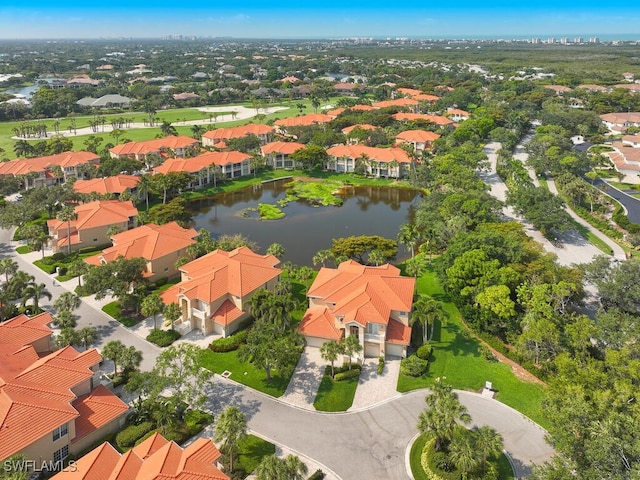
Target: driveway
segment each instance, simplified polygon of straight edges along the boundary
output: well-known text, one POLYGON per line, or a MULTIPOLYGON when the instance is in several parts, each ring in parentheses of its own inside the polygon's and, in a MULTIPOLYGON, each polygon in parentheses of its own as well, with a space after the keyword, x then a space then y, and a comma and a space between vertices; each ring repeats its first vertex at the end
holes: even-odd
POLYGON ((297 407, 315 411, 313 404, 327 363, 321 356, 319 348, 315 347, 305 346, 286 391, 280 399, 284 402, 297 407))
POLYGON ((378 358, 365 358, 354 399, 352 406, 347 410, 350 412, 361 411, 402 395, 397 391, 397 385, 401 359, 394 357, 388 357, 385 362, 385 366, 382 374, 377 374, 378 362, 378 358))

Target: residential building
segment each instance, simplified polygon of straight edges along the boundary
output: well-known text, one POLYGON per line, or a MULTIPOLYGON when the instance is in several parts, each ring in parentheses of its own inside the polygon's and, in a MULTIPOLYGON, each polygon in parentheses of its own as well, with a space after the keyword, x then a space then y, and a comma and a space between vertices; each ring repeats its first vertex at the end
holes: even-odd
POLYGON ((295 117, 293 117, 282 119, 275 121, 275 125, 279 128, 280 131, 286 131, 287 128, 301 126, 309 126, 311 125, 327 123, 333 120, 334 117, 330 115, 319 113, 315 113, 313 114, 302 115, 295 117))
POLYGON ((413 146, 415 152, 418 153, 426 150, 427 151, 431 150, 434 141, 442 136, 434 132, 423 130, 407 130, 396 135, 396 145, 400 144, 407 143, 413 146))
POLYGON ((162 278, 172 277, 179 273, 176 264, 177 260, 183 256, 187 247, 195 242, 199 232, 192 228, 187 229, 180 227, 175 221, 163 225, 147 224, 113 235, 111 239, 113 245, 105 249, 99 254, 84 259, 90 265, 99 265, 114 261, 120 258, 130 259, 135 258, 143 258, 147 261, 146 270, 143 275, 151 282, 155 282, 162 278))
POLYGON ((94 153, 83 151, 71 151, 53 155, 27 159, 17 159, 0 163, 0 177, 5 176, 23 177, 25 190, 36 187, 45 186, 49 186, 64 183, 71 177, 78 178, 82 178, 82 169, 88 165, 97 166, 100 162, 100 157, 94 153))
POLYGON ((380 127, 368 124, 357 124, 346 127, 341 130, 343 134, 347 137, 347 144, 357 144, 361 141, 356 135, 351 133, 358 130, 373 131, 380 127))
POLYGON ((161 296, 165 304, 176 302, 181 307, 182 317, 176 322, 178 330, 187 331, 195 328, 201 330, 204 335, 212 334, 227 336, 235 332, 250 315, 250 299, 261 287, 271 291, 279 280, 281 271, 277 266, 280 262, 274 255, 261 255, 253 252, 247 247, 240 247, 230 252, 216 250, 180 267, 181 282, 164 291, 161 296))
POLYGON ((624 174, 637 176, 640 172, 640 136, 636 135, 637 136, 625 136, 623 141, 615 141, 611 144, 615 151, 609 152, 602 152, 613 164, 617 171, 624 174))
POLYGON ((404 108, 415 111, 420 102, 417 100, 410 98, 399 98, 392 100, 388 100, 376 102, 372 104, 372 108, 379 109, 393 107, 404 108))
POLYGON ((262 156, 265 157, 266 165, 273 167, 275 169, 292 169, 300 166, 290 158, 290 155, 303 148, 305 148, 305 145, 297 142, 289 142, 277 141, 275 142, 271 142, 261 147, 262 156))
POLYGON ((263 124, 249 124, 240 126, 227 128, 221 128, 203 133, 202 138, 202 145, 206 147, 212 147, 221 142, 226 142, 231 139, 240 138, 250 135, 256 135, 260 140, 261 145, 267 144, 274 130, 274 127, 263 124))
POLYGON ((308 346, 318 347, 330 340, 340 341, 349 336, 356 336, 363 347, 364 357, 394 356, 406 357, 406 349, 410 342, 411 330, 409 323, 415 285, 415 278, 401 276, 398 268, 388 264, 377 267, 365 266, 351 260, 342 263, 335 269, 322 267, 307 293, 309 306, 299 326, 299 330, 305 337, 308 346))
POLYGON ((216 466, 221 454, 211 439, 199 438, 184 449, 174 442, 167 440, 157 432, 124 454, 120 453, 107 441, 77 460, 75 466, 67 469, 54 476, 51 480, 215 480, 231 480, 216 466))
POLYGON ((400 112, 393 115, 393 119, 400 121, 412 121, 421 120, 436 124, 437 125, 443 127, 448 127, 453 128, 454 124, 453 120, 443 116, 426 114, 410 113, 400 112))
POLYGON ((116 94, 109 94, 98 98, 86 97, 77 101, 76 104, 85 107, 106 109, 111 108, 128 108, 132 102, 131 98, 116 94))
POLYGON ((612 86, 613 89, 622 89, 626 90, 630 93, 632 94, 636 94, 640 93, 640 83, 631 83, 629 84, 617 84, 612 86))
MULTIPOLYGON (((219 162, 221 158, 229 158, 219 154, 222 152, 208 152, 197 156, 189 158, 176 158, 168 159, 161 165, 153 168, 154 174, 166 174, 174 172, 186 172, 194 175, 194 180, 187 188, 195 189, 200 188, 213 183, 213 177, 217 159, 219 162)), ((227 168, 221 165, 219 173, 231 178, 230 174, 234 174, 234 169, 233 164, 227 168)), ((245 154, 241 154, 237 160, 241 162, 239 168, 241 173, 245 154)), ((251 173, 245 168, 244 174, 251 173)))
POLYGON ((378 177, 389 177, 398 178, 408 175, 412 161, 406 151, 401 148, 386 148, 370 147, 362 145, 339 145, 327 149, 328 159, 325 166, 327 170, 339 172, 352 172, 356 171, 357 164, 361 161, 365 174, 378 177))
POLYGON ((111 227, 124 231, 137 226, 137 219, 138 211, 131 201, 105 200, 99 200, 76 206, 74 210, 76 219, 69 221, 62 221, 56 218, 47 221, 52 246, 54 253, 70 247, 72 251, 86 247, 110 244, 110 237, 108 233, 111 227))
POLYGON ((111 194, 118 197, 126 191, 135 194, 137 186, 140 181, 140 177, 131 175, 120 174, 115 176, 89 179, 90 180, 78 180, 73 184, 73 188, 76 193, 87 195, 92 194, 107 195, 111 194))
POLYGON ((128 142, 124 144, 117 145, 109 150, 111 158, 117 158, 126 157, 141 161, 145 161, 147 155, 161 155, 171 151, 171 156, 180 157, 184 157, 186 149, 199 147, 199 140, 184 136, 169 136, 161 138, 146 141, 134 142, 128 142))
POLYGON ((582 84, 578 86, 577 85, 576 89, 580 89, 587 90, 591 92, 600 92, 605 93, 610 91, 610 89, 606 87, 600 85, 590 84, 582 84))
POLYGON ((60 462, 71 454, 78 454, 106 435, 122 428, 129 407, 99 382, 101 377, 97 368, 102 358, 95 348, 80 352, 69 346, 50 353, 46 350, 53 344, 51 331, 46 324, 52 320, 48 313, 30 319, 20 316, 0 325, 0 460, 19 453, 38 465, 60 462))
POLYGON ((554 92, 557 96, 563 96, 564 94, 572 92, 572 89, 568 87, 560 85, 543 85, 543 87, 554 92))
POLYGON ((449 108, 445 114, 446 116, 455 122, 460 122, 468 119, 471 115, 470 113, 461 109, 453 108, 449 108))
POLYGON ((354 96, 358 96, 363 89, 364 89, 364 85, 355 83, 339 83, 333 84, 333 88, 337 94, 341 95, 354 96))
POLYGON ((252 170, 251 162, 252 156, 238 151, 228 151, 226 152, 211 152, 201 155, 205 161, 211 160, 211 164, 219 167, 219 171, 225 178, 230 179, 251 174, 252 170))
POLYGON ((617 113, 611 113, 600 115, 600 117, 606 127, 614 134, 620 134, 625 132, 627 128, 633 126, 640 127, 640 112, 621 112, 617 113))

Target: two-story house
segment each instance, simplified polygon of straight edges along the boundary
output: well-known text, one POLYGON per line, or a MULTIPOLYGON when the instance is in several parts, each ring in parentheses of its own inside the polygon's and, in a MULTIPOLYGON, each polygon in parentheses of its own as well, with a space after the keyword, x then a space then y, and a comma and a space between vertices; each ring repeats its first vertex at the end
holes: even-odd
POLYGON ((396 135, 396 145, 403 144, 403 143, 412 145, 415 152, 418 153, 431 150, 433 142, 442 136, 434 132, 423 130, 407 130, 396 135))
POLYGON ((409 323, 415 285, 415 278, 401 276, 398 268, 388 264, 377 267, 364 266, 352 260, 341 263, 336 269, 322 267, 308 291, 309 306, 299 326, 299 332, 305 336, 307 346, 318 347, 330 340, 340 341, 349 336, 356 336, 363 347, 363 353, 365 357, 393 356, 406 357, 406 349, 410 342, 411 330, 409 323))
POLYGON ((305 148, 305 145, 297 142, 289 142, 277 141, 265 144, 261 148, 261 154, 265 159, 266 165, 273 167, 275 169, 291 169, 299 167, 294 160, 290 158, 290 155, 303 148, 305 148))
POLYGON ((85 180, 78 180, 73 184, 73 188, 76 193, 83 195, 97 194, 100 195, 114 195, 118 197, 127 190, 132 194, 136 192, 137 186, 140 181, 140 177, 131 175, 120 174, 115 176, 96 178, 85 180))
POLYGON ((63 221, 57 218, 51 219, 47 221, 52 248, 56 252, 69 248, 71 251, 90 246, 106 245, 110 243, 110 228, 114 227, 120 231, 125 231, 137 226, 137 219, 138 211, 131 201, 105 200, 100 200, 79 205, 74 208, 75 220, 63 221))
POLYGON ((325 166, 327 170, 339 172, 352 172, 356 171, 357 164, 361 162, 363 168, 367 175, 378 177, 388 177, 399 178, 408 175, 411 164, 411 160, 406 151, 400 148, 393 147, 389 148, 370 147, 363 145, 338 145, 327 149, 328 158, 325 166))
POLYGON ((222 142, 226 142, 231 139, 240 138, 251 135, 257 136, 260 141, 261 145, 265 145, 268 141, 274 130, 274 127, 263 124, 248 124, 248 125, 226 128, 222 128, 208 131, 202 134, 202 145, 205 146, 214 147, 222 142))
POLYGON ((188 148, 198 148, 199 144, 198 140, 185 136, 169 136, 146 141, 134 141, 121 144, 109 149, 111 158, 117 158, 126 157, 145 162, 147 155, 160 155, 171 150, 172 156, 179 157, 184 157, 188 148))
POLYGON ((250 314, 250 300, 261 287, 271 291, 278 281, 281 271, 277 266, 280 262, 274 255, 262 255, 255 253, 247 247, 240 247, 230 252, 216 250, 180 267, 181 281, 163 292, 161 298, 165 304, 175 302, 181 307, 182 315, 177 323, 180 330, 200 329, 205 335, 212 334, 227 336, 236 331, 244 320, 248 319, 250 314))

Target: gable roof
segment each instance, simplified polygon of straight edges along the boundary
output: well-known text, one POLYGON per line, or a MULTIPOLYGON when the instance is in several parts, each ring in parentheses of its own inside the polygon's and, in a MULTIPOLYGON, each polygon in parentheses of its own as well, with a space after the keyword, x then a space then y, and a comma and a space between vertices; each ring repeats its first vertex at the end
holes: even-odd
POLYGON ((121 257, 129 259, 141 257, 149 261, 155 260, 184 249, 195 242, 198 232, 192 228, 188 229, 183 228, 174 221, 163 225, 147 224, 116 234, 112 236, 113 246, 105 249, 99 254, 86 258, 85 261, 90 264, 98 265, 103 261, 107 262, 114 261, 121 257))
POLYGON ((394 137, 398 140, 412 142, 431 142, 436 140, 442 136, 434 132, 423 130, 408 130, 400 133, 394 137))
POLYGON ((335 340, 342 338, 342 333, 340 329, 336 328, 335 323, 335 317, 326 306, 313 306, 306 311, 297 330, 304 335, 335 340))
POLYGON ((393 118, 399 121, 425 120, 434 123, 438 125, 450 125, 454 123, 452 120, 443 116, 426 114, 408 113, 400 112, 393 115, 393 118))
POLYGON ((364 130, 374 130, 378 128, 380 128, 373 125, 367 124, 355 124, 357 125, 352 125, 344 128, 342 129, 342 133, 346 135, 350 134, 352 131, 358 128, 364 130))
POLYGON ((315 124, 327 123, 333 120, 332 116, 320 113, 316 113, 314 114, 310 114, 293 117, 282 119, 275 121, 275 125, 284 127, 303 126, 307 126, 315 124))
POLYGON ((30 318, 26 315, 22 314, 0 324, 0 343, 24 345, 29 345, 41 339, 50 337, 52 332, 48 325, 53 322, 53 318, 49 312, 44 312, 30 318))
POLYGON ((118 145, 108 150, 115 155, 145 155, 153 153, 157 153, 164 149, 180 149, 192 146, 197 146, 199 142, 194 138, 183 136, 170 136, 146 141, 134 142, 136 141, 118 145))
POLYGON ((417 106, 420 102, 417 100, 409 98, 399 98, 392 100, 387 100, 373 103, 372 106, 378 109, 389 107, 410 107, 417 106))
POLYGON ((107 442, 98 447, 76 461, 76 465, 55 475, 52 480, 221 480, 230 479, 216 467, 215 463, 220 457, 220 452, 210 439, 200 438, 185 448, 167 440, 156 432, 150 437, 124 454, 120 454, 107 442))
POLYGON ((166 304, 176 301, 178 296, 185 296, 190 299, 197 299, 209 303, 231 294, 237 297, 243 297, 280 275, 281 270, 276 267, 280 262, 274 255, 261 255, 253 252, 247 247, 241 247, 229 252, 216 250, 180 267, 183 280, 161 294, 161 297, 166 304))
MULTIPOLYGON (((127 223, 129 219, 137 215, 138 211, 131 201, 107 200, 99 200, 79 205, 74 208, 77 218, 69 223, 71 230, 76 231, 103 226, 107 226, 120 223, 127 223)), ((47 225, 55 231, 62 228, 67 229, 67 223, 54 218, 47 221, 47 225)))
POLYGON ((338 145, 328 149, 326 154, 336 157, 342 157, 357 158, 366 155, 369 159, 387 163, 388 162, 396 161, 400 163, 412 163, 406 151, 400 148, 388 148, 370 147, 363 145, 338 145))
POLYGON ((273 132, 274 127, 263 124, 249 124, 240 126, 227 128, 221 128, 208 131, 202 134, 202 138, 208 138, 217 141, 236 138, 240 138, 249 135, 257 135, 255 136, 265 135, 273 132))
POLYGON ((273 153, 289 155, 305 147, 305 145, 297 142, 289 142, 278 141, 272 142, 266 144, 261 147, 262 154, 265 155, 273 153))
POLYGON ((52 168, 57 165, 62 168, 73 167, 89 163, 98 163, 100 159, 98 155, 85 151, 78 151, 76 152, 70 151, 54 155, 25 159, 17 159, 0 163, 0 175, 11 175, 15 176, 27 174, 31 172, 41 172, 52 168))
POLYGON ((120 194, 128 189, 130 190, 135 188, 140 181, 140 177, 130 175, 120 174, 118 175, 109 177, 97 178, 86 180, 77 180, 73 185, 74 191, 80 194, 85 194, 96 193, 104 195, 114 193, 120 194))

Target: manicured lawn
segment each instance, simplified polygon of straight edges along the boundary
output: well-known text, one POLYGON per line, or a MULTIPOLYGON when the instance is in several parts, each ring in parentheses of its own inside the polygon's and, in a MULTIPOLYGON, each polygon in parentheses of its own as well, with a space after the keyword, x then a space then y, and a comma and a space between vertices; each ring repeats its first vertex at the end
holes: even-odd
POLYGON ((593 245, 599 249, 606 254, 613 255, 613 249, 606 243, 589 230, 589 229, 575 221, 573 222, 575 229, 593 245))
POLYGON ((336 382, 328 376, 323 376, 316 398, 314 402, 314 406, 318 411, 333 412, 339 412, 346 411, 352 405, 359 378, 352 378, 336 382))
POLYGON ((290 377, 283 378, 272 372, 272 379, 267 382, 265 370, 257 368, 251 364, 241 362, 237 356, 237 351, 233 351, 224 353, 217 353, 207 349, 201 350, 200 362, 202 366, 218 374, 222 374, 225 370, 231 372, 230 379, 277 398, 283 395, 289 383, 290 377))
POLYGON ((270 455, 275 454, 276 449, 275 445, 260 438, 253 435, 247 435, 247 437, 238 443, 238 447, 237 462, 247 474, 252 473, 261 461, 263 457, 270 455))
POLYGON ((494 388, 498 391, 496 399, 519 411, 544 427, 549 424, 544 417, 541 404, 544 394, 544 387, 540 385, 521 381, 513 373, 510 367, 503 363, 485 360, 478 352, 479 341, 464 334, 461 316, 457 308, 445 294, 433 271, 429 269, 417 282, 418 293, 430 295, 443 303, 443 307, 449 317, 442 323, 437 323, 434 334, 433 347, 433 355, 430 360, 428 372, 421 377, 416 378, 400 375, 397 389, 401 392, 430 387, 437 378, 446 377, 447 383, 460 390, 479 391, 487 381, 491 381, 494 388))
POLYGON ((16 251, 17 253, 22 254, 30 253, 33 251, 31 247, 27 245, 23 245, 18 247, 17 246, 16 251))
POLYGON ((113 301, 103 306, 102 311, 106 313, 116 320, 122 324, 127 327, 131 327, 137 324, 140 321, 121 314, 121 307, 119 301, 113 301))

